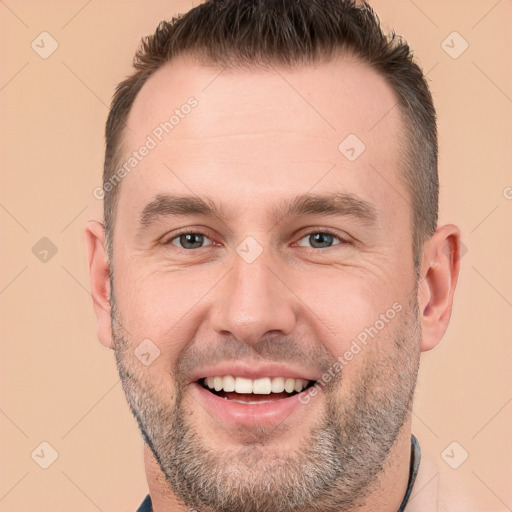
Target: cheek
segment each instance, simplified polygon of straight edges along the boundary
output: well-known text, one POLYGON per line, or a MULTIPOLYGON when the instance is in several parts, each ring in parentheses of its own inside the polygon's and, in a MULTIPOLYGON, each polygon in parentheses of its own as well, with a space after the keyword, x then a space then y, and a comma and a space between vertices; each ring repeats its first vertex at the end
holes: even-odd
POLYGON ((341 269, 303 282, 296 282, 294 289, 307 307, 302 311, 313 324, 318 338, 336 359, 331 370, 335 373, 343 372, 343 381, 342 392, 350 395, 360 384, 360 377, 368 366, 383 360, 394 350, 397 327, 404 322, 405 307, 398 290, 394 289, 385 281, 379 280, 368 274, 362 276, 350 271, 341 269))
POLYGON ((339 350, 343 350, 347 344, 366 328, 375 324, 379 319, 381 314, 385 314, 390 309, 400 296, 397 290, 393 290, 387 281, 381 281, 371 274, 349 269, 331 269, 327 272, 316 273, 314 277, 306 278, 304 274, 291 286, 303 302, 306 307, 313 310, 331 338, 337 343, 339 350))
MULTIPOLYGON (((397 320, 392 320, 382 329, 377 324, 377 335, 371 336, 381 315, 386 313, 397 302, 398 292, 384 272, 369 268, 317 265, 309 265, 300 269, 287 269, 282 276, 289 290, 285 292, 289 308, 295 309, 297 320, 297 327, 313 333, 313 338, 326 347, 335 357, 343 356, 349 351, 357 351, 354 341, 359 342, 361 349, 351 358, 350 366, 354 371, 372 352, 370 345, 389 346, 389 337, 397 320)), ((198 268, 174 270, 155 269, 134 260, 118 266, 115 271, 115 291, 118 308, 123 324, 130 333, 129 337, 134 345, 148 339, 154 342, 165 356, 160 363, 170 369, 182 350, 190 343, 200 328, 205 336, 213 334, 207 322, 208 314, 212 307, 221 306, 211 301, 226 299, 218 293, 231 293, 221 279, 229 268, 214 264, 198 268)))
POLYGON ((204 299, 218 280, 217 273, 180 271, 170 272, 146 271, 134 265, 115 273, 115 292, 117 306, 124 326, 129 331, 133 344, 138 340, 150 339, 155 342, 161 350, 170 356, 174 352, 178 353, 190 340, 199 324, 197 320, 202 313, 205 304, 204 299))

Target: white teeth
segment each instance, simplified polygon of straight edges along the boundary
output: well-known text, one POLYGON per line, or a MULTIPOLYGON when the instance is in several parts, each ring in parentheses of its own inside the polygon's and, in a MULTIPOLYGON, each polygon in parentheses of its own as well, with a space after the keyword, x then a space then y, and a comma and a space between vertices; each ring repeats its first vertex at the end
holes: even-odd
POLYGON ((243 393, 245 394, 252 393, 253 383, 254 382, 250 379, 240 377, 236 377, 235 382, 235 391, 238 393, 243 393))
POLYGON ((295 389, 295 379, 289 378, 288 377, 285 381, 285 391, 289 393, 293 392, 295 389))
POLYGON ((252 393, 257 394, 270 394, 271 392, 271 379, 269 378, 261 378, 253 381, 252 392, 252 393))
POLYGON ((284 391, 285 387, 284 382, 284 378, 280 377, 277 377, 272 379, 271 390, 274 393, 280 393, 284 391))
POLYGON ((214 387, 215 391, 219 391, 223 389, 223 378, 221 377, 214 377, 214 387))
POLYGON ((231 376, 225 376, 223 379, 223 390, 227 392, 231 392, 235 391, 235 379, 231 376))
POLYGON ((302 379, 296 379, 295 381, 295 385, 294 390, 297 392, 301 392, 307 385, 307 381, 306 381, 302 379))
POLYGON ((281 393, 285 390, 287 393, 300 392, 307 386, 309 381, 304 379, 298 379, 278 377, 270 378, 269 377, 259 378, 254 380, 241 377, 234 377, 229 375, 223 376, 208 377, 203 380, 204 384, 210 389, 217 391, 234 392, 244 394, 260 394, 281 393))

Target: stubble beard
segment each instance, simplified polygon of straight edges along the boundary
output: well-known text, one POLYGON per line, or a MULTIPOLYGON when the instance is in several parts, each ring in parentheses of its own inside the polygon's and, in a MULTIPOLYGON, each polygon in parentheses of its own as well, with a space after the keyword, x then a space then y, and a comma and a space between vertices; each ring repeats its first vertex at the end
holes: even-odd
POLYGON ((359 382, 351 396, 340 396, 339 387, 324 388, 325 408, 308 435, 293 454, 278 454, 279 443, 272 443, 272 435, 279 436, 279 428, 273 430, 261 429, 259 442, 254 439, 237 450, 226 453, 215 451, 189 420, 190 400, 180 383, 175 381, 176 397, 162 397, 157 385, 138 370, 131 353, 133 345, 114 328, 118 323, 114 302, 112 310, 116 362, 128 402, 145 442, 152 452, 173 494, 189 508, 202 512, 347 512, 363 506, 372 491, 394 444, 411 412, 419 364, 419 344, 421 336, 417 300, 403 310, 404 318, 397 330, 388 353, 378 361, 368 361, 358 378, 359 382))

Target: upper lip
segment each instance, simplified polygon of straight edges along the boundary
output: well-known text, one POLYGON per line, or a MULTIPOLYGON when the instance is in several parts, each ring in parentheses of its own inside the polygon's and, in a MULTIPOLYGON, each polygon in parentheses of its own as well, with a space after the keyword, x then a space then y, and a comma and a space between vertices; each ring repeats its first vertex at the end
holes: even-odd
POLYGON ((270 363, 266 364, 250 365, 239 362, 234 362, 200 369, 193 372, 189 379, 189 383, 195 382, 203 378, 207 377, 226 376, 241 377, 253 380, 266 377, 272 378, 277 377, 300 379, 311 381, 316 381, 321 377, 314 375, 311 370, 295 368, 288 366, 274 364, 270 363))

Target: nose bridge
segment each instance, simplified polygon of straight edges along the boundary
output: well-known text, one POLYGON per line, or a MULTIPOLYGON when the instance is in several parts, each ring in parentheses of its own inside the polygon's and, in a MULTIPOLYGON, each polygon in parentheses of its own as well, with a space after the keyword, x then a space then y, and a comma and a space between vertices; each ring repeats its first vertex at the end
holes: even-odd
MULTIPOLYGON (((278 273, 276 257, 272 255, 270 250, 264 250, 254 259, 246 257, 244 251, 248 247, 242 243, 234 257, 234 264, 224 284, 219 290, 212 312, 212 326, 217 332, 225 334, 229 333, 237 339, 246 343, 255 343, 266 333, 270 331, 278 331, 282 334, 288 334, 295 328, 295 313, 292 301, 292 295, 281 281, 275 277, 278 273)), ((249 246, 249 252, 255 250, 249 246)))

